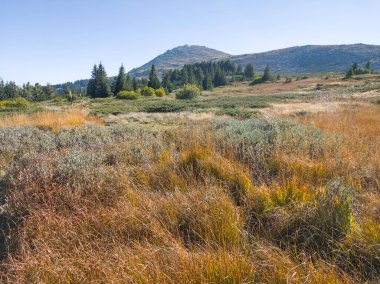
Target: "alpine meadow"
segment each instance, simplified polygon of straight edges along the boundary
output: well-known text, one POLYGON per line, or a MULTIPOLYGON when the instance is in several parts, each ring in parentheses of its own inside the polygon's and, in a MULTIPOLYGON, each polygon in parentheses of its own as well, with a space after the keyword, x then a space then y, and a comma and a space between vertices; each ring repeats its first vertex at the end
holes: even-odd
POLYGON ((5 38, 15 38, 0 48, 0 283, 380 283, 380 44, 375 13, 380 7, 375 1, 290 1, 286 4, 273 1, 170 1, 74 1, 56 2, 37 0, 30 3, 5 1, 1 6, 5 16, 0 19, 5 38))

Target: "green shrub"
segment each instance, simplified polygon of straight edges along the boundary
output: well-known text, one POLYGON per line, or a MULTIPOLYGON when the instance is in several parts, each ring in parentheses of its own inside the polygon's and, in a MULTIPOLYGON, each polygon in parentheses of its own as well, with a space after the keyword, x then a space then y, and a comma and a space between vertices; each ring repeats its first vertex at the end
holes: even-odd
POLYGON ((191 99, 195 98, 201 94, 200 90, 197 85, 191 84, 186 84, 185 86, 176 93, 176 98, 179 99, 191 99))
POLYGON ((139 98, 139 94, 133 91, 121 91, 117 94, 116 98, 118 99, 135 100, 139 98))
POLYGON ((291 77, 287 77, 285 81, 285 83, 291 83, 292 82, 292 78, 291 77))
POLYGON ((261 77, 259 78, 257 78, 253 80, 250 84, 252 86, 263 83, 263 81, 261 77))
POLYGON ((53 101, 56 103, 62 103, 66 100, 64 98, 60 96, 55 96, 57 97, 54 97, 53 101))
POLYGON ((19 109, 23 109, 29 106, 31 104, 27 100, 21 97, 16 97, 16 98, 12 100, 8 100, 0 101, 0 110, 19 109))
POLYGON ((166 93, 165 89, 161 88, 155 90, 155 95, 158 97, 162 97, 166 95, 166 93))
POLYGON ((183 110, 185 107, 185 105, 181 103, 169 102, 164 102, 160 101, 149 105, 144 108, 144 111, 151 113, 157 113, 162 112, 166 113, 173 112, 177 112, 183 110))
POLYGON ((141 95, 146 96, 155 96, 155 90, 153 88, 149 87, 144 87, 141 91, 141 95))

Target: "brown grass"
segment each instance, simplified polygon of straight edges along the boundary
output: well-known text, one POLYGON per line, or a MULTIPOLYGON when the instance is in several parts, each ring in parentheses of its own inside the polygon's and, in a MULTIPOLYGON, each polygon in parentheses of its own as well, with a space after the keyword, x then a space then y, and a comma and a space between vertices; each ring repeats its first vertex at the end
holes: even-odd
MULTIPOLYGON (((335 112, 329 112, 310 113, 304 116, 294 118, 302 124, 312 125, 327 132, 337 134, 343 137, 342 143, 335 153, 335 155, 340 154, 345 158, 349 170, 353 178, 361 179, 361 184, 365 186, 375 188, 379 191, 380 185, 380 172, 380 106, 373 105, 373 106, 358 104, 346 106, 335 112)), ((287 116, 293 118, 295 116, 287 116)))
POLYGON ((0 123, 1 128, 5 127, 20 126, 32 126, 44 129, 48 129, 55 132, 63 128, 75 127, 86 124, 101 125, 103 124, 102 120, 93 116, 89 116, 82 111, 77 109, 72 110, 59 112, 51 111, 40 112, 31 114, 14 114, 1 118, 0 123))
MULTIPOLYGON (((379 112, 375 107, 366 109, 348 109, 338 113, 313 114, 294 118, 304 124, 316 126, 324 131, 327 140, 311 141, 316 136, 308 135, 309 128, 287 126, 280 143, 263 154, 271 142, 268 138, 257 156, 248 156, 256 150, 249 147, 250 139, 218 139, 217 129, 205 122, 162 133, 146 133, 140 129, 135 134, 124 129, 115 136, 130 135, 127 141, 107 141, 105 146, 96 148, 90 140, 81 150, 61 146, 48 153, 33 151, 20 154, 14 152, 4 183, 7 202, 6 215, 9 227, 4 226, 9 243, 6 257, 0 263, 0 280, 10 283, 354 283, 379 280, 380 203, 378 195, 379 175, 379 112), (83 158, 94 155, 101 158, 86 166, 93 160, 83 158), (342 181, 331 187, 329 182, 335 179, 342 181), (76 153, 76 157, 66 157, 72 152, 76 153), (338 134, 338 141, 330 134, 338 134)), ((35 114, 35 125, 56 131, 61 127, 70 127, 94 120, 97 125, 102 122, 80 113, 72 123, 68 113, 35 114), (67 123, 55 125, 50 122, 64 116, 67 123), (46 124, 37 124, 41 116, 47 120, 46 124)), ((272 125, 265 124, 266 131, 270 131, 272 125)), ((249 134, 249 124, 244 130, 249 134)), ((255 147, 261 146, 258 139, 255 147)))

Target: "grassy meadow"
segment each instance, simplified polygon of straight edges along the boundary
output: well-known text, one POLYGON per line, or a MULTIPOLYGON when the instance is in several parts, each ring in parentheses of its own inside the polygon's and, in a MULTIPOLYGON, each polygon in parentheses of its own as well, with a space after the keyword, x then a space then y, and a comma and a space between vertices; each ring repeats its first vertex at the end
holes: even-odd
POLYGON ((285 83, 285 79, 255 86, 239 83, 205 92, 196 100, 178 101, 173 94, 162 98, 141 98, 131 101, 112 98, 100 99, 78 99, 74 103, 51 101, 11 107, 0 114, 0 278, 2 283, 379 283, 380 273, 380 74, 365 75, 342 81, 340 74, 322 74, 285 83))

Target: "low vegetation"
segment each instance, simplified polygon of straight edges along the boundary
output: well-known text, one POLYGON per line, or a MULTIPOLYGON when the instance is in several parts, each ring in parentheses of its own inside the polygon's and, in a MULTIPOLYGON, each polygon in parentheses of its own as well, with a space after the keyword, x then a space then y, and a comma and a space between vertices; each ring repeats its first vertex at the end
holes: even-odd
POLYGON ((80 126, 85 124, 102 125, 102 120, 98 118, 86 115, 85 113, 79 110, 70 110, 72 111, 60 112, 55 112, 51 111, 39 112, 31 114, 13 114, 9 116, 3 117, 0 121, 0 127, 2 128, 6 127, 25 126, 31 126, 56 132, 63 128, 73 127, 80 126))
POLYGON ((1 223, 3 234, 0 238, 2 282, 54 283, 73 282, 167 282, 242 283, 255 282, 276 283, 333 282, 356 283, 366 281, 378 282, 380 273, 380 229, 379 211, 380 163, 378 150, 380 118, 377 105, 370 110, 354 109, 327 114, 312 114, 283 118, 218 118, 190 123, 180 128, 173 127, 165 130, 152 129, 120 123, 101 127, 101 121, 78 112, 38 113, 26 117, 22 124, 15 114, 2 121, 0 140, 2 199, 1 223))
POLYGON ((109 86, 113 97, 78 98, 69 101, 70 89, 53 100, 36 103, 22 98, 1 100, 0 144, 0 282, 5 283, 322 283, 376 283, 380 281, 380 151, 380 113, 378 104, 379 74, 357 74, 353 80, 342 80, 342 74, 285 76, 275 79, 267 68, 267 82, 251 67, 237 69, 240 75, 227 85, 204 91, 197 83, 187 84, 171 93, 162 81, 156 80, 155 69, 151 70, 150 79, 134 89, 134 80, 120 70, 121 76, 109 86), (252 85, 248 82, 260 78, 260 84, 252 85))
POLYGON ((198 87, 195 85, 188 84, 186 85, 176 93, 176 98, 179 99, 193 99, 199 96, 200 95, 200 91, 198 87))

